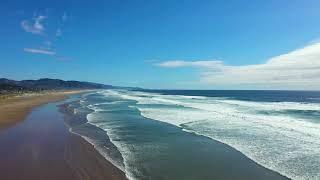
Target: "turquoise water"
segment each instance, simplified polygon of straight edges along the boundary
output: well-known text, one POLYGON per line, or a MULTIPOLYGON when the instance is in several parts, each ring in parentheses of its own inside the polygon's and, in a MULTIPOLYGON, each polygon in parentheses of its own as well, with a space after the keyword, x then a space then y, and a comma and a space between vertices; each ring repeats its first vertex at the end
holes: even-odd
MULTIPOLYGON (((272 97, 263 93, 259 95, 252 93, 254 98, 250 98, 250 93, 236 98, 225 95, 211 96, 205 93, 191 94, 187 92, 154 92, 146 92, 115 90, 105 90, 85 96, 81 101, 81 106, 75 110, 91 109, 87 116, 88 123, 104 132, 121 155, 116 157, 105 146, 104 155, 127 174, 130 179, 284 179, 275 171, 293 179, 320 179, 320 126, 318 117, 320 109, 320 104, 313 99, 317 99, 317 94, 310 97, 305 95, 291 93, 285 102, 283 98, 272 97), (257 96, 261 96, 260 100, 257 96)), ((90 136, 89 140, 98 147, 103 146, 97 140, 100 136, 90 136)))

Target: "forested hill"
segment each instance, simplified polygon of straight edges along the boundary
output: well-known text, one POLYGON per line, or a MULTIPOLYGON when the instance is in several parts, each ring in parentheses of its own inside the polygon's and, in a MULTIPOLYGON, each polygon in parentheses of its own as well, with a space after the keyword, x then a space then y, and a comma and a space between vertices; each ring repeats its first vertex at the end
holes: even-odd
POLYGON ((113 86, 109 85, 88 82, 74 81, 66 81, 58 79, 52 79, 46 78, 35 80, 26 80, 18 81, 1 78, 0 81, 0 91, 4 92, 19 91, 29 91, 50 90, 62 90, 83 89, 98 89, 109 88, 113 88, 113 86))

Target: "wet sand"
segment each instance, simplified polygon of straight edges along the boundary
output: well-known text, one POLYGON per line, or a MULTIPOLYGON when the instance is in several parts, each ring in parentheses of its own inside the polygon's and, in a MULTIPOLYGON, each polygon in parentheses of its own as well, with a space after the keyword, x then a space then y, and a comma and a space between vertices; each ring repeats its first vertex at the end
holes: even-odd
POLYGON ((16 107, 12 104, 22 107, 17 116, 15 110, 11 109, 7 106, 1 110, 1 121, 8 117, 13 117, 9 120, 15 119, 19 122, 9 128, 1 128, 0 133, 0 179, 11 180, 24 180, 28 179, 37 180, 55 180, 92 179, 99 180, 126 179, 125 174, 103 158, 94 148, 94 147, 79 136, 70 133, 64 122, 63 116, 59 111, 56 103, 51 103, 32 109, 32 107, 48 103, 42 99, 58 101, 66 97, 67 94, 63 93, 58 95, 53 95, 50 97, 39 95, 36 99, 27 97, 26 101, 20 100, 15 101, 9 106, 16 107), (24 121, 18 118, 30 113, 24 121), (3 114, 3 109, 11 110, 9 114, 3 114), (32 102, 29 104, 25 101, 32 102))
MULTIPOLYGON (((41 95, 35 97, 37 102, 32 107, 28 105, 29 111, 19 111, 29 115, 25 119, 17 119, 17 123, 9 128, 0 129, 0 179, 11 180, 24 180, 28 179, 37 180, 79 180, 119 180, 126 179, 124 172, 120 170, 107 160, 89 143, 79 136, 69 132, 68 125, 82 124, 87 121, 84 115, 83 118, 73 115, 73 109, 68 109, 68 103, 74 102, 75 98, 70 98, 65 102, 51 103, 43 105, 49 101, 41 101, 45 97, 41 95), (38 108, 31 108, 38 105, 38 108)), ((175 139, 170 136, 164 141, 168 147, 168 142, 173 141, 173 146, 165 151, 164 156, 158 156, 153 160, 158 163, 149 164, 148 168, 154 168, 152 175, 156 179, 166 179, 167 175, 179 177, 184 177, 192 171, 186 172, 187 168, 183 168, 176 166, 177 162, 186 162, 186 167, 192 167, 197 170, 200 166, 204 168, 199 170, 203 180, 209 178, 219 179, 288 179, 258 165, 244 156, 240 153, 225 145, 207 138, 202 138, 189 133, 181 132, 179 128, 169 126, 163 127, 162 123, 155 121, 144 119, 135 122, 143 123, 138 125, 141 127, 144 125, 150 126, 150 132, 157 134, 164 134, 162 130, 178 135, 175 139), (173 174, 169 175, 171 171, 159 171, 164 167, 169 167, 172 166, 173 174), (170 161, 165 160, 169 158, 167 153, 177 155, 170 157, 170 161), (181 147, 189 150, 182 153, 181 147), (202 158, 210 159, 210 161, 201 161, 202 158), (209 177, 205 172, 212 172, 209 177), (195 152, 200 152, 195 158, 195 152)), ((58 96, 53 95, 53 101, 58 101, 67 97, 69 94, 56 95, 58 96)), ((158 152, 148 151, 144 151, 144 157, 148 154, 153 157, 158 152)), ((20 99, 12 102, 19 104, 29 104, 20 99)), ((188 179, 196 179, 200 176, 193 176, 192 172, 188 179)), ((133 119, 125 117, 122 121, 125 122, 133 119)), ((28 101, 36 101, 29 97, 24 97, 28 101)), ((110 149, 112 149, 110 144, 104 144, 110 149)), ((146 128, 143 132, 148 132, 146 128)))
POLYGON ((41 93, 29 93, 5 99, 1 99, 0 102, 0 129, 6 128, 11 126, 25 119, 25 117, 29 114, 32 109, 38 106, 45 104, 49 102, 60 101, 67 98, 69 95, 84 92, 89 90, 73 90, 71 91, 49 91, 41 93))

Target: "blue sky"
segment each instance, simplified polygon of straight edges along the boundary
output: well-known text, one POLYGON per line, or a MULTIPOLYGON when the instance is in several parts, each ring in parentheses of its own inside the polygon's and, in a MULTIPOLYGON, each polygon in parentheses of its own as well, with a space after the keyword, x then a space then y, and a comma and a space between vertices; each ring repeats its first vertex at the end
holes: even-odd
POLYGON ((87 1, 40 1, 12 0, 1 2, 0 10, 1 14, 0 18, 2 25, 0 29, 0 35, 2 42, 0 46, 1 77, 16 79, 35 79, 43 77, 90 81, 125 86, 137 86, 151 88, 216 89, 320 89, 319 81, 320 73, 320 1, 316 0, 297 1, 293 0, 272 0, 260 1, 238 0, 228 1, 202 0, 198 1, 184 0, 169 0, 147 1, 143 0, 87 1))

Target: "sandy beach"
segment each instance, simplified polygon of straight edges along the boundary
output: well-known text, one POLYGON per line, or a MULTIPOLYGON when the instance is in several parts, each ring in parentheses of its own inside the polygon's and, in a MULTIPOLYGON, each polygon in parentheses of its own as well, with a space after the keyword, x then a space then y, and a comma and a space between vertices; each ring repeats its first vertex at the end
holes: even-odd
POLYGON ((76 94, 88 91, 89 90, 71 90, 69 91, 49 91, 41 93, 27 93, 22 95, 10 97, 11 98, 1 99, 0 102, 0 129, 8 127, 17 123, 18 122, 23 120, 33 108, 45 104, 49 102, 53 102, 62 100, 67 98, 68 96, 69 95, 76 94))
POLYGON ((55 102, 65 100, 69 95, 81 93, 84 91, 63 91, 59 92, 49 92, 38 94, 29 94, 0 101, 0 120, 1 124, 0 135, 0 179, 13 179, 17 180, 24 179, 42 180, 43 179, 60 179, 64 180, 81 179, 81 180, 94 179, 100 180, 107 179, 126 179, 125 174, 102 157, 91 144, 87 142, 79 136, 70 133, 64 122, 63 116, 60 112, 55 102))

